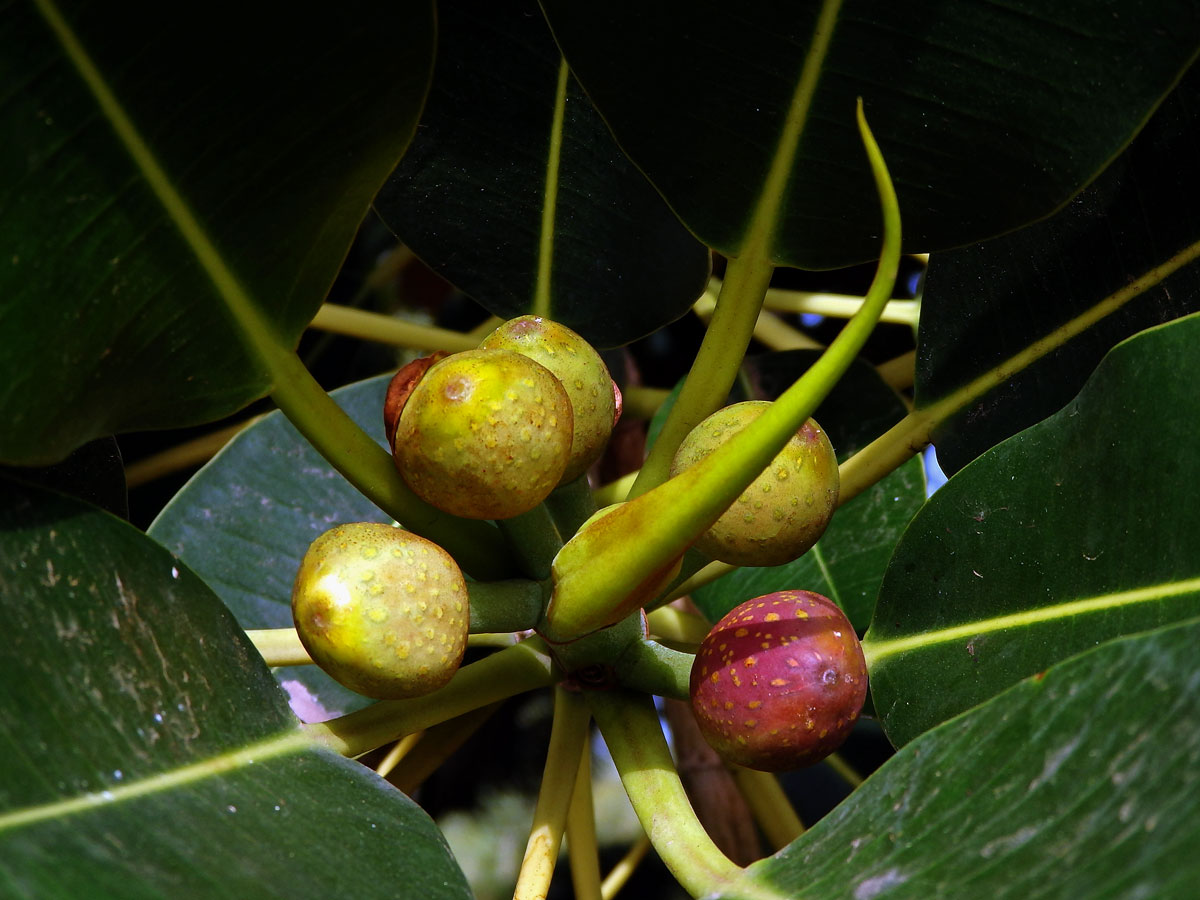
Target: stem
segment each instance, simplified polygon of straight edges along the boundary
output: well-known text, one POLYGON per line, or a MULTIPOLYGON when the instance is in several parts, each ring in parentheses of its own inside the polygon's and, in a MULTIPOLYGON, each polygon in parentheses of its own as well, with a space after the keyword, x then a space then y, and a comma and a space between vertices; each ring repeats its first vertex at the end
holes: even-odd
POLYGON ((663 606, 648 613, 647 617, 650 631, 656 637, 680 643, 698 644, 706 637, 712 626, 704 617, 678 609, 672 606, 663 606))
POLYGON ((601 508, 624 500, 638 477, 639 470, 623 476, 614 481, 597 488, 593 495, 596 505, 601 508))
POLYGON ((629 494, 629 500, 638 497, 667 480, 671 462, 680 444, 690 431, 724 402, 732 387, 751 339, 766 288, 775 267, 761 255, 752 252, 730 261, 713 316, 685 382, 629 494))
POLYGON ((622 390, 623 402, 623 415, 636 419, 651 419, 657 411, 670 395, 671 391, 663 388, 656 388, 639 385, 628 385, 622 390))
POLYGON ((651 843, 679 883, 694 897, 720 893, 738 883, 743 870, 728 859, 705 832, 688 800, 673 763, 654 706, 647 697, 623 691, 591 691, 586 696, 638 818, 651 843))
POLYGON ((151 190, 210 280, 251 360, 264 371, 274 387, 273 398, 296 427, 336 468, 377 505, 412 530, 441 544, 475 574, 499 576, 505 562, 498 539, 481 523, 460 523, 423 503, 404 486, 386 452, 367 435, 327 395, 288 346, 226 262, 218 248, 145 141, 80 42, 51 0, 38 0, 39 9, 151 190))
POLYGON ((832 753, 823 761, 853 789, 860 787, 864 781, 863 777, 838 753, 832 753))
POLYGON ((582 748, 566 824, 566 834, 571 874, 575 900, 601 900, 602 894, 591 775, 591 749, 589 741, 585 741, 582 748))
POLYGON ((929 442, 932 431, 938 422, 923 410, 915 410, 882 435, 843 462, 839 467, 839 506, 881 480, 925 447, 929 442))
POLYGON ((262 629, 246 630, 246 634, 269 667, 294 666, 311 664, 312 660, 299 638, 295 628, 282 628, 278 629, 262 629))
POLYGON ((420 731, 406 735, 397 742, 375 769, 376 773, 381 777, 386 778, 422 738, 426 732, 420 731))
POLYGON ((541 642, 536 639, 530 639, 461 668, 446 686, 427 695, 413 699, 380 701, 366 708, 323 723, 302 726, 316 742, 344 756, 356 757, 389 742, 523 692, 551 685, 559 679, 541 642))
POLYGON ((474 349, 479 343, 471 337, 456 331, 405 321, 389 315, 328 303, 324 303, 318 311, 308 327, 369 341, 422 350, 455 352, 474 349))
POLYGON ((713 318, 678 399, 629 497, 634 500, 666 480, 674 453, 688 432, 722 403, 729 392, 747 348, 774 268, 770 258, 790 179, 796 163, 796 155, 837 22, 842 0, 824 0, 813 33, 813 37, 798 77, 771 161, 753 210, 739 254, 728 265, 713 318))
POLYGON ((457 750, 501 707, 503 703, 497 702, 442 723, 424 732, 420 742, 405 756, 402 766, 388 774, 388 780, 400 790, 410 795, 457 750))
POLYGON ((597 507, 590 486, 587 475, 585 474, 569 483, 560 486, 553 491, 548 498, 544 501, 558 529, 558 534, 569 537, 574 534, 585 521, 596 512, 597 507))
MULTIPOLYGON (((884 223, 884 241, 875 279, 859 314, 844 327, 825 353, 787 390, 754 421, 697 464, 635 500, 623 504, 569 540, 554 562, 555 587, 541 632, 558 643, 600 628, 624 615, 628 604, 639 600, 638 589, 652 581, 725 511, 788 441, 851 364, 874 327, 878 315, 892 291, 900 255, 900 218, 895 194, 881 154, 867 126, 860 101, 858 112, 859 127, 879 193, 884 223)), ((726 277, 726 290, 734 279, 726 277)))
MULTIPOLYGON (((753 337, 773 350, 780 351, 796 349, 821 349, 825 346, 783 321, 780 317, 764 309, 759 311, 753 330, 753 337)), ((693 311, 703 320, 707 321, 713 312, 714 302, 707 291, 693 306, 693 311)))
POLYGON ((549 579, 551 563, 563 545, 563 541, 548 508, 543 501, 527 512, 497 522, 500 531, 504 534, 513 555, 524 573, 535 580, 549 579))
POLYGON ((500 535, 495 528, 485 522, 461 519, 438 510, 413 494, 400 477, 390 454, 356 424, 320 386, 293 352, 269 345, 263 335, 262 357, 268 361, 276 387, 271 397, 296 428, 330 463, 365 495, 408 529, 435 542, 451 553, 466 571, 479 578, 499 578, 511 572, 500 535))
MULTIPOLYGON (((667 602, 689 595, 698 589, 738 569, 740 567, 718 561, 710 563, 690 577, 689 579, 672 590, 665 598, 667 602)), ((839 501, 841 496, 839 491, 839 501)))
POLYGON ((543 612, 545 597, 543 586, 538 582, 520 579, 495 582, 467 582, 470 612, 469 632, 473 634, 506 633, 528 630, 536 624, 543 612))
POLYGON ((912 350, 876 366, 876 370, 882 380, 897 392, 906 390, 912 387, 915 381, 915 371, 916 351, 912 350))
POLYGON ((587 706, 579 695, 560 688, 555 689, 554 714, 548 752, 528 842, 514 893, 514 900, 545 900, 553 874, 566 824, 578 773, 582 751, 586 747, 590 718, 587 706))
POLYGON ((731 765, 733 775, 755 818, 771 845, 777 850, 787 846, 806 830, 775 775, 731 765))
POLYGON ((125 471, 126 488, 130 489, 142 486, 157 479, 205 462, 211 458, 234 437, 247 427, 258 421, 263 416, 255 416, 250 418, 176 445, 165 450, 129 464, 125 471))
POLYGON ((601 892, 602 900, 612 900, 623 887, 651 848, 650 839, 643 833, 631 847, 622 859, 618 862, 604 879, 601 886, 601 892))
POLYGON ((623 686, 649 694, 688 701, 690 676, 695 654, 671 649, 655 641, 643 640, 631 645, 621 656, 616 666, 618 679, 623 686))
POLYGON ((1134 299, 1158 285, 1177 271, 1200 258, 1200 240, 1181 249, 1165 262, 1149 269, 1088 309, 948 395, 916 409, 895 426, 841 465, 841 494, 848 499, 880 480, 928 444, 934 431, 951 417, 1042 358, 1081 334, 1134 299))
POLYGON ((537 274, 532 309, 533 314, 550 318, 551 306, 551 277, 560 163, 569 71, 567 63, 564 57, 560 62, 556 88, 554 108, 549 139, 539 242, 537 274))
MULTIPOLYGON (((851 318, 863 304, 863 297, 839 294, 806 292, 775 288, 769 288, 766 293, 764 307, 776 312, 799 314, 814 314, 834 318, 851 318)), ((880 316, 881 322, 916 326, 919 314, 920 300, 893 299, 888 302, 880 316)))

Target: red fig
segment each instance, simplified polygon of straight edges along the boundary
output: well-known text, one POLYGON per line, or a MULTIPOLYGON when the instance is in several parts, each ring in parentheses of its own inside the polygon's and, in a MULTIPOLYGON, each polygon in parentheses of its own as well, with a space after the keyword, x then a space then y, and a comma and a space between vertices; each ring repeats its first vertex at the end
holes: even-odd
POLYGON ((815 764, 835 750, 848 735, 864 704, 867 690, 867 665, 854 629, 842 611, 829 599, 810 591, 781 591, 743 602, 719 621, 700 645, 691 673, 690 689, 693 712, 706 741, 727 761, 749 768, 767 771, 782 771, 815 764))

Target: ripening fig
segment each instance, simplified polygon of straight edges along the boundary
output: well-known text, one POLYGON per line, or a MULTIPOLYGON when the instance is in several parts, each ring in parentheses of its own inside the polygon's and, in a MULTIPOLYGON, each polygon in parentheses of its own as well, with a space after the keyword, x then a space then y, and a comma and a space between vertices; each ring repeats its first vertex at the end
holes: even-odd
POLYGON ((706 740, 726 761, 761 771, 782 771, 815 764, 833 752, 848 735, 863 706, 867 691, 867 666, 858 638, 843 612, 831 600, 810 591, 780 591, 742 603, 720 620, 702 642, 690 673, 691 709, 706 740))
POLYGON ((398 413, 392 452, 402 479, 421 499, 446 512, 472 519, 505 519, 532 510, 558 485, 567 466, 572 439, 573 419, 570 401, 561 383, 548 369, 524 355, 505 350, 481 349, 456 353, 433 364, 421 375, 398 413))
POLYGON ((620 393, 601 357, 580 335, 565 326, 539 316, 527 315, 504 322, 480 343, 481 348, 510 350, 531 358, 551 371, 562 383, 571 401, 574 425, 571 453, 562 481, 573 481, 585 472, 602 454, 620 412, 620 393))
MULTIPOLYGON (((775 566, 794 560, 813 546, 825 530, 836 507, 839 488, 839 473, 835 453, 826 435, 815 421, 809 418, 774 459, 694 545, 712 559, 739 566, 775 566)), ((766 401, 747 401, 722 408, 701 422, 682 442, 670 467, 673 476, 697 463, 754 420, 771 404, 766 401)))
POLYGON ((324 533, 310 545, 297 572, 292 595, 292 613, 298 635, 314 662, 341 684, 370 698, 391 699, 420 696, 443 686, 459 668, 466 644, 469 620, 468 592, 464 578, 453 558, 434 543, 396 527, 376 522, 340 525, 324 533))

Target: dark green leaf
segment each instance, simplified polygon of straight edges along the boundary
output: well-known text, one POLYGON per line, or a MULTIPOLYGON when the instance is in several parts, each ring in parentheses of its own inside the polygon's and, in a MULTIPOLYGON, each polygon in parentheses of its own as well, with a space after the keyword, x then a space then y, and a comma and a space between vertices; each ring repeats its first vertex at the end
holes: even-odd
MULTIPOLYGON (((71 3, 62 13, 98 73, 127 115, 175 189, 284 344, 295 342, 321 302, 376 191, 398 160, 415 126, 432 64, 432 4, 413 0, 368 8, 354 5, 311 16, 252 4, 124 5, 117 19, 108 7, 71 3)), ((4 246, 0 355, 1 460, 29 463, 53 462, 95 435, 204 422, 230 413, 271 388, 267 372, 246 350, 214 286, 128 151, 49 23, 57 9, 48 2, 9 4, 0 16, 0 79, 7 87, 0 119, 6 135, 0 177, 0 241, 4 246)))
MULTIPOLYGON (((245 629, 293 627, 290 604, 293 580, 309 543, 334 525, 358 521, 392 521, 326 463, 281 414, 275 411, 239 434, 183 487, 152 524, 148 533, 195 570, 235 614, 245 629)), ((314 665, 279 669, 276 676, 295 697, 298 709, 307 709, 306 719, 364 707, 368 700, 340 686, 314 665)), ((389 376, 381 376, 334 392, 333 396, 359 425, 383 443, 381 412, 389 376)))
POLYGON ((1188 898, 1200 879, 1200 827, 1194 812, 1200 800, 1200 686, 1194 661, 1200 628, 1195 622, 1110 643, 1052 668, 1043 678, 1026 680, 977 709, 926 734, 902 750, 839 807, 784 851, 750 868, 746 881, 759 892, 729 893, 728 897, 853 898, 987 897, 992 898, 1188 898))
POLYGON ((79 498, 96 505, 121 518, 129 519, 128 495, 121 451, 112 436, 96 439, 75 449, 61 462, 45 467, 5 467, 0 470, 20 480, 44 486, 79 498))
POLYGON ((769 243, 770 258, 782 264, 825 269, 874 258, 879 252, 879 205, 854 122, 856 97, 864 98, 866 115, 891 170, 903 212, 906 250, 931 251, 979 240, 1043 217, 1065 202, 1117 154, 1194 57, 1200 44, 1200 8, 1184 0, 1045 3, 1027 0, 1000 4, 975 0, 776 2, 618 2, 581 4, 567 0, 541 0, 552 28, 578 78, 624 148, 699 238, 728 256, 742 254, 757 205, 776 196, 763 186, 789 120, 800 130, 777 230, 769 243), (806 64, 817 66, 810 110, 796 103, 806 64), (814 42, 818 19, 833 14, 827 55, 814 42))
POLYGON ((1191 488, 1200 482, 1200 454, 1195 453, 1200 402, 1194 379, 1200 345, 1200 317, 1194 316, 1137 335, 1112 350, 1074 401, 1057 414, 993 448, 951 478, 914 519, 897 548, 882 585, 878 608, 862 646, 867 654, 874 703, 890 738, 897 746, 1020 679, 1105 640, 1200 615, 1200 507, 1191 488))
MULTIPOLYGON (((838 602, 860 633, 869 623, 886 566, 902 530, 925 500, 925 484, 920 459, 913 459, 839 509, 818 545, 797 560, 778 567, 741 567, 693 593, 693 599, 711 621, 716 621, 740 602, 778 590, 796 589, 813 590, 838 602)), ((845 458, 903 417, 906 409, 897 394, 882 381, 872 366, 858 361, 847 372, 813 415, 830 437, 840 460, 845 458)), ((772 400, 788 387, 819 357, 814 351, 789 351, 752 358, 745 366, 758 396, 772 400)))
POLYGON ((1054 347, 1064 343, 1063 327, 1080 332, 1063 346, 1003 380, 1002 387, 974 397, 934 433, 940 463, 951 473, 989 447, 1062 407, 1078 390, 1109 348, 1136 331, 1200 309, 1200 172, 1193 161, 1200 157, 1200 68, 1183 79, 1124 155, 1065 209, 1044 223, 975 247, 932 257, 922 303, 916 394, 918 409, 936 404, 1048 336, 1054 347), (1156 268, 1177 262, 1184 266, 1168 274, 1155 273, 1156 268), (1080 319, 1102 314, 1096 323, 1080 319))
POLYGON ((429 100, 411 149, 376 201, 381 216, 424 261, 495 314, 506 318, 537 311, 575 329, 596 346, 607 347, 628 343, 683 315, 704 289, 709 270, 708 250, 690 235, 616 144, 574 79, 567 79, 562 133, 554 134, 554 120, 561 56, 533 1, 517 5, 482 2, 444 4, 439 11, 438 61, 429 100), (543 212, 553 209, 553 243, 546 309, 536 305, 543 212), (552 147, 562 150, 556 177, 547 173, 552 147))
POLYGON ((9 898, 301 898, 410 896, 467 898, 470 893, 441 836, 422 810, 367 769, 317 748, 298 728, 278 687, 228 611, 190 570, 135 529, 97 509, 11 481, 0 483, 0 596, 7 633, 0 651, 0 736, 5 762, 0 778, 0 893, 9 898))

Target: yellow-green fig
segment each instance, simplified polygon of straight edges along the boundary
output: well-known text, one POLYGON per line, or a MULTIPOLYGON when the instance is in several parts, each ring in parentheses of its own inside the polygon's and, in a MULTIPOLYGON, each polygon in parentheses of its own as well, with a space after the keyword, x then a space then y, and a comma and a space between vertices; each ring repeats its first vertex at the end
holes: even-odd
MULTIPOLYGON (((836 507, 839 489, 839 473, 835 453, 825 433, 815 421, 809 418, 774 459, 694 545, 712 559, 740 566, 775 566, 794 560, 813 546, 824 532, 836 507)), ((749 401, 724 407, 701 422, 682 442, 671 465, 672 476, 694 465, 757 418, 771 404, 766 401, 749 401)))
POLYGON ((620 393, 601 357, 581 336, 566 326, 540 316, 526 315, 504 322, 480 343, 481 348, 510 350, 529 357, 551 371, 563 385, 571 402, 573 414, 573 433, 571 450, 563 481, 573 481, 585 472, 602 454, 620 412, 620 393))
POLYGON ((431 365, 412 388, 399 414, 393 441, 393 456, 402 479, 422 500, 446 512, 471 519, 506 519, 534 509, 561 481, 570 455, 573 427, 572 405, 560 381, 547 369, 527 356, 507 350, 480 349, 456 353, 431 365))
POLYGON ((420 696, 445 685, 459 667, 465 650, 469 620, 468 590, 463 575, 452 557, 436 544, 396 527, 378 523, 352 523, 335 527, 319 536, 309 547, 298 570, 292 594, 292 613, 298 636, 315 663, 345 687, 371 698, 392 699, 420 696))

